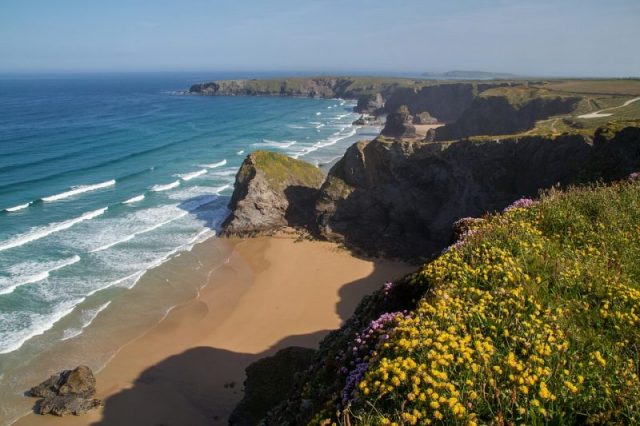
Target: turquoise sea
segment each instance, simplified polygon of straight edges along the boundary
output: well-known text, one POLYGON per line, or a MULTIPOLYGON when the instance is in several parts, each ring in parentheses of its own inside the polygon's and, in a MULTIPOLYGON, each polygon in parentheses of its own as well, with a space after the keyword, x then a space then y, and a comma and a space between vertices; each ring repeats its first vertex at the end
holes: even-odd
MULTIPOLYGON (((91 347, 95 355, 94 365, 104 363, 116 348, 107 344, 104 348, 89 336, 100 336, 100 317, 110 311, 121 314, 110 326, 130 330, 139 330, 151 320, 158 321, 171 305, 171 295, 155 300, 152 286, 171 281, 164 276, 148 281, 147 295, 137 309, 130 307, 137 286, 167 260, 188 252, 194 244, 213 237, 226 213, 236 171, 248 152, 258 149, 274 150, 326 167, 356 140, 373 137, 379 129, 351 126, 358 115, 352 112, 354 101, 298 98, 188 96, 180 93, 194 83, 216 79, 258 77, 254 75, 212 73, 186 74, 121 74, 0 77, 0 424, 10 423, 24 408, 6 402, 20 396, 33 368, 45 356, 64 356, 91 347)), ((209 262, 223 262, 225 253, 212 254, 209 262)), ((57 364, 69 364, 66 358, 57 364)))

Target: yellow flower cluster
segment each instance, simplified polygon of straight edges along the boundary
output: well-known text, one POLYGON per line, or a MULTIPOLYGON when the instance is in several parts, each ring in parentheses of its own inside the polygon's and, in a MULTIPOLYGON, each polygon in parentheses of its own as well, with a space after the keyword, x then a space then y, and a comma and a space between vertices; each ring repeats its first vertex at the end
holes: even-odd
MULTIPOLYGON (((400 319, 389 340, 382 342, 358 388, 361 408, 374 407, 368 421, 375 424, 529 424, 554 419, 569 419, 578 412, 598 421, 614 420, 629 424, 640 419, 640 383, 638 379, 638 363, 640 299, 638 276, 634 276, 634 256, 640 253, 640 239, 623 226, 602 238, 602 221, 572 221, 562 229, 557 225, 558 207, 549 201, 534 209, 515 209, 506 214, 488 219, 468 241, 427 264, 413 279, 414 284, 430 288, 412 315, 400 319)), ((567 210, 577 208, 569 201, 561 206, 567 210)))

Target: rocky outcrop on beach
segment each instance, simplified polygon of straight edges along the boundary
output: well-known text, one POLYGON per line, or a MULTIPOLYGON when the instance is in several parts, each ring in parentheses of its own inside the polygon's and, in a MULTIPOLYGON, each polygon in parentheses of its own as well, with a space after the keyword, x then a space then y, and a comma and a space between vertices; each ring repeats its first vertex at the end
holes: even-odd
POLYGON ((408 108, 405 106, 400 106, 395 112, 391 113, 387 116, 385 126, 381 133, 384 136, 401 138, 410 137, 416 137, 416 129, 413 124, 413 118, 410 114, 408 108))
POLYGON ((86 366, 80 366, 72 370, 65 370, 54 375, 45 381, 29 390, 26 395, 33 397, 41 398, 36 405, 35 409, 36 413, 43 415, 50 414, 58 416, 62 416, 70 414, 79 415, 101 406, 102 402, 94 397, 96 393, 96 380, 90 368, 86 366))
POLYGON ((385 103, 384 99, 381 93, 373 93, 359 96, 357 100, 357 104, 355 108, 355 112, 366 113, 374 113, 379 110, 383 108, 385 103))
POLYGON ((248 236, 272 233, 285 227, 304 227, 312 221, 314 203, 318 190, 324 179, 323 173, 315 166, 305 162, 293 159, 285 155, 267 151, 256 151, 246 157, 236 176, 233 195, 229 205, 231 213, 223 224, 223 236, 248 236))
POLYGON ((481 216, 487 212, 500 210, 522 196, 536 196, 540 189, 598 178, 614 179, 628 174, 640 166, 640 128, 630 123, 607 132, 601 129, 594 138, 582 135, 564 135, 556 137, 527 136, 483 141, 462 140, 448 143, 430 143, 413 140, 390 140, 383 138, 354 144, 331 170, 320 191, 316 205, 316 222, 319 234, 328 239, 371 254, 411 259, 428 256, 442 249, 450 242, 452 225, 459 218, 481 216))

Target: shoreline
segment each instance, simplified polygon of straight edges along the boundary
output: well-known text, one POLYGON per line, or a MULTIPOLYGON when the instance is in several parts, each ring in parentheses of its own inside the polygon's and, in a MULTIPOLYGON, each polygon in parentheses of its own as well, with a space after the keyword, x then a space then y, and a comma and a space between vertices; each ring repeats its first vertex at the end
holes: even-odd
MULTIPOLYGON (((14 425, 76 425, 96 423, 105 424, 225 424, 229 415, 242 396, 241 389, 246 366, 287 346, 316 347, 324 336, 351 315, 363 296, 379 288, 387 280, 398 278, 414 269, 411 265, 385 260, 369 260, 357 258, 332 243, 317 241, 296 242, 292 236, 280 236, 224 241, 233 245, 229 261, 209 273, 208 279, 195 298, 171 308, 164 318, 141 336, 121 347, 97 374, 98 397, 105 401, 105 407, 78 417, 62 418, 29 414, 16 421, 14 425)), ((211 238, 192 249, 204 254, 221 242, 218 238, 211 238)), ((171 273, 188 272, 171 270, 182 267, 169 261, 164 264, 171 273)))
MULTIPOLYGON (((11 359, 11 369, 6 377, 15 377, 14 383, 5 389, 7 413, 0 415, 0 424, 18 424, 24 417, 16 417, 30 408, 34 401, 22 397, 22 391, 56 371, 63 369, 74 367, 80 363, 91 366, 98 373, 119 354, 123 347, 138 339, 163 321, 175 309, 184 303, 186 297, 193 297, 193 292, 197 293, 200 283, 196 286, 184 283, 181 277, 173 275, 167 283, 176 288, 168 290, 156 271, 164 269, 166 264, 172 264, 193 257, 193 247, 166 259, 138 276, 132 285, 125 287, 106 288, 96 302, 92 294, 92 305, 80 311, 99 308, 94 318, 76 335, 53 342, 53 346, 43 348, 40 343, 44 341, 52 331, 56 333, 64 330, 70 318, 65 317, 51 326, 43 336, 36 336, 35 341, 39 347, 33 348, 32 341, 27 349, 30 358, 27 364, 18 358, 11 359), (139 319, 132 314, 136 306, 135 300, 143 300, 144 306, 154 311, 152 316, 148 310, 143 313, 143 321, 139 324, 117 324, 116 317, 124 312, 126 319, 135 321, 139 319), (163 308, 160 313, 156 309, 161 305, 152 306, 153 301, 157 302, 163 297, 161 301, 163 308), (123 306, 121 302, 123 297, 127 301, 123 306), (162 286, 152 290, 154 284, 162 286), (150 303, 143 299, 149 295, 150 303), (121 299, 116 303, 110 303, 116 299, 121 299)), ((342 156, 346 148, 352 144, 354 140, 371 139, 379 134, 380 128, 375 126, 357 126, 352 123, 348 127, 353 128, 354 134, 331 144, 321 146, 319 151, 325 151, 325 156, 331 156, 329 161, 318 159, 313 162, 326 174, 329 170, 342 156)), ((350 101, 344 99, 332 98, 336 101, 350 101)), ((209 240, 219 240, 215 236, 209 240)), ((208 240, 198 244, 207 244, 208 240)))

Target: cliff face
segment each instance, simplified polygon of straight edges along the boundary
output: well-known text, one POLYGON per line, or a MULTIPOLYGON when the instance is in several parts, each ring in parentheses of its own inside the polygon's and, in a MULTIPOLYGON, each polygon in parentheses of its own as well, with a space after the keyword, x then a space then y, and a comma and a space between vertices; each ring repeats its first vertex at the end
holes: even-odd
POLYGON ((233 211, 223 224, 223 236, 243 236, 270 233, 286 226, 302 226, 310 222, 317 191, 324 179, 324 175, 317 167, 299 160, 295 160, 285 155, 266 151, 257 151, 247 156, 237 174, 232 198, 229 207, 233 211))
POLYGON ((512 134, 534 128, 536 121, 560 114, 566 114, 575 110, 581 98, 564 96, 545 96, 533 90, 519 89, 513 88, 507 91, 489 91, 475 98, 463 112, 456 118, 454 122, 436 130, 436 140, 452 140, 477 135, 489 135, 512 134))
POLYGON ((333 167, 321 189, 316 206, 316 222, 322 236, 374 254, 412 258, 429 255, 445 247, 450 242, 452 222, 466 216, 480 216, 486 212, 503 208, 516 199, 525 196, 536 195, 540 188, 547 188, 557 183, 565 185, 573 181, 585 165, 591 150, 590 140, 582 136, 565 136, 552 139, 534 137, 482 142, 461 141, 448 144, 407 141, 392 141, 380 138, 370 142, 361 142, 349 148, 342 160, 333 167))
POLYGON ((455 121, 471 104, 477 93, 478 89, 474 83, 451 83, 424 87, 419 90, 403 89, 399 89, 393 92, 387 100, 385 104, 385 111, 389 112, 394 111, 403 105, 407 106, 412 115, 416 115, 425 111, 439 120, 445 122, 455 121))

